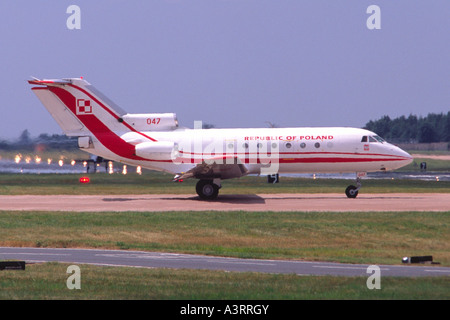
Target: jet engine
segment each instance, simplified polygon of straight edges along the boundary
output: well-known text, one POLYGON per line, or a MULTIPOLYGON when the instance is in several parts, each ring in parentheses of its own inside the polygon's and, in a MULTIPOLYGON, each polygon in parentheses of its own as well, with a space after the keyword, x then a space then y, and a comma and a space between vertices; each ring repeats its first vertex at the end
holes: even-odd
POLYGON ((135 146, 135 151, 136 155, 146 159, 161 160, 170 160, 174 158, 177 150, 177 146, 174 142, 166 141, 160 141, 156 142, 144 142, 140 143, 135 146))

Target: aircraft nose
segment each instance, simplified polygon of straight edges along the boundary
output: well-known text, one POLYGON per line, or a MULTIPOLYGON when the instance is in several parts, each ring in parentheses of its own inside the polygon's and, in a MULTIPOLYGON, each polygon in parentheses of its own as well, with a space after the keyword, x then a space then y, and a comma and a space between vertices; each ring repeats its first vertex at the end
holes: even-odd
POLYGON ((399 162, 401 162, 401 166, 405 166, 413 162, 414 157, 407 152, 398 147, 394 147, 394 154, 399 157, 404 158, 399 162))
POLYGON ((413 160, 413 156, 407 152, 399 148, 399 149, 402 153, 402 156, 406 158, 408 162, 409 161, 411 162, 409 162, 410 164, 413 160))
POLYGON ((414 159, 413 156, 408 153, 404 151, 403 151, 405 154, 406 161, 406 165, 412 163, 414 159))

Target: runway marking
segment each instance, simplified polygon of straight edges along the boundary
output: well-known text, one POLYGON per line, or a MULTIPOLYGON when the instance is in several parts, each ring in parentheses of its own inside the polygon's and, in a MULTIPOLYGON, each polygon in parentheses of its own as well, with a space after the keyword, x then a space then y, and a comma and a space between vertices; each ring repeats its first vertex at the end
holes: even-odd
MULTIPOLYGON (((361 270, 367 270, 367 268, 369 265, 367 267, 363 266, 359 267, 347 266, 320 266, 316 265, 318 266, 313 266, 311 267, 317 268, 334 269, 344 269, 361 270)), ((380 268, 380 270, 385 270, 383 271, 391 270, 388 268, 380 268)))
POLYGON ((234 264, 251 265, 264 265, 273 266, 277 264, 273 263, 263 263, 249 262, 231 261, 222 261, 206 260, 206 262, 212 263, 229 264, 234 264))
POLYGON ((95 256, 99 256, 115 258, 139 259, 156 259, 154 260, 161 259, 184 259, 182 256, 178 255, 173 256, 169 254, 163 255, 165 256, 160 255, 142 254, 95 254, 95 256))
POLYGON ((423 271, 428 272, 434 272, 449 273, 450 275, 450 270, 438 270, 440 269, 436 270, 430 270, 426 269, 423 271))

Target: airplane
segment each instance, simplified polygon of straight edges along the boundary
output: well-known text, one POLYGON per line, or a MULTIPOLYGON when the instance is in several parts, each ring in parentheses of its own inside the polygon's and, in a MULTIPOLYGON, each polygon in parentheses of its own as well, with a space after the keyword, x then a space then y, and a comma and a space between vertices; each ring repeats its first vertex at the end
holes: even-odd
POLYGON ((175 113, 149 113, 129 114, 114 103, 87 81, 81 78, 41 79, 34 78, 28 81, 33 86, 32 90, 60 126, 66 135, 78 137, 78 146, 82 150, 100 157, 134 166, 171 173, 174 175, 173 182, 191 178, 197 179, 196 192, 201 199, 212 200, 217 199, 222 180, 241 177, 251 174, 271 176, 281 174, 304 173, 356 173, 356 185, 349 185, 344 192, 348 198, 356 198, 362 185, 361 179, 368 172, 395 170, 413 162, 412 156, 398 147, 387 142, 373 132, 364 129, 344 127, 322 127, 202 129, 201 122, 194 122, 194 129, 180 127, 175 113))

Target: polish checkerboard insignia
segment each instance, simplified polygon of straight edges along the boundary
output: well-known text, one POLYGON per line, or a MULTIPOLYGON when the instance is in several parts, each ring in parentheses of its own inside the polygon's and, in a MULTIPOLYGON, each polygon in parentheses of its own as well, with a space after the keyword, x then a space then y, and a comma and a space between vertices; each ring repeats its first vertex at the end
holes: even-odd
POLYGON ((76 113, 77 115, 81 115, 92 114, 92 110, 91 101, 89 100, 81 99, 77 99, 77 106, 76 113))

